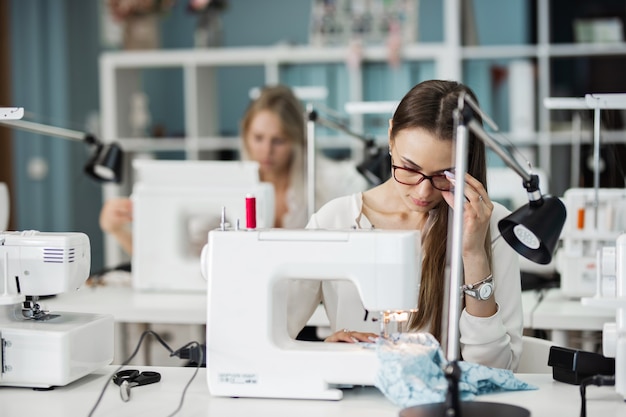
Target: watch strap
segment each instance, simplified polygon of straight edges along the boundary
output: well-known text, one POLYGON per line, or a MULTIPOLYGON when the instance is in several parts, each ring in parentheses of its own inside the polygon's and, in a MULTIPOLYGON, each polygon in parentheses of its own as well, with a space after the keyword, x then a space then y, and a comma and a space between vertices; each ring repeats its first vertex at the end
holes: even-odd
POLYGON ((464 284, 461 288, 462 293, 466 294, 474 298, 481 300, 485 300, 490 298, 494 291, 491 291, 489 295, 484 299, 480 294, 479 290, 483 285, 488 284, 492 286, 493 278, 492 274, 490 274, 485 278, 472 284, 464 284))

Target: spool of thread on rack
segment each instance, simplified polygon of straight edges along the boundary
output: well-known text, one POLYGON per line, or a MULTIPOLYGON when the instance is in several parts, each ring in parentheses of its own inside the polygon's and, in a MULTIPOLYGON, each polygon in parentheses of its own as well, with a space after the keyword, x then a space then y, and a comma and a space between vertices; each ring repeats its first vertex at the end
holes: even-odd
POLYGON ((585 227, 585 209, 583 208, 579 208, 577 212, 577 226, 578 230, 583 230, 585 227))

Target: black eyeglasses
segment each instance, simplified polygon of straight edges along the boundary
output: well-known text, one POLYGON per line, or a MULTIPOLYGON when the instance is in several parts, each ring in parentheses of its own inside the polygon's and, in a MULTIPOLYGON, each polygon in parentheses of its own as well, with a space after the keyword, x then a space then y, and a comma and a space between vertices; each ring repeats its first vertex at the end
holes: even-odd
POLYGON ((435 189, 442 191, 450 191, 452 185, 444 174, 439 174, 431 176, 426 175, 421 172, 411 169, 392 165, 394 179, 399 183, 406 185, 418 185, 422 182, 427 179, 435 189))

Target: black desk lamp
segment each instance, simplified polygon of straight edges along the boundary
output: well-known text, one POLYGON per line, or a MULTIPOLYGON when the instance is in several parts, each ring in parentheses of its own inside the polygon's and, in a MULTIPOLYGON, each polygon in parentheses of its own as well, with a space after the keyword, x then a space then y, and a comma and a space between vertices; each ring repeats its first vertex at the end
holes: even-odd
POLYGON ((93 153, 84 168, 84 172, 93 179, 100 182, 111 182, 120 183, 122 178, 122 169, 123 153, 120 147, 117 143, 104 144, 91 134, 73 130, 51 126, 33 122, 21 120, 0 120, 0 124, 13 128, 50 136, 54 136, 86 143, 94 149, 93 153))
POLYGON ((378 185, 386 180, 385 176, 390 172, 391 168, 387 152, 377 145, 375 137, 366 136, 353 131, 343 123, 322 116, 315 110, 309 107, 307 116, 307 120, 311 122, 318 123, 326 127, 343 132, 350 136, 359 140, 364 144, 364 157, 362 162, 356 167, 358 172, 372 185, 378 185))
MULTIPOLYGON (((543 264, 549 263, 565 221, 566 211, 564 204, 556 197, 542 196, 539 187, 538 176, 528 172, 503 149, 501 145, 484 130, 480 122, 473 118, 474 111, 496 131, 497 126, 466 93, 461 93, 454 115, 456 131, 455 170, 457 178, 463 178, 467 170, 467 146, 469 129, 490 148, 500 156, 508 166, 518 173, 523 180, 523 185, 528 191, 529 203, 514 212, 500 221, 498 227, 502 236, 513 249, 523 256, 535 262, 543 264)), ((461 309, 461 285, 463 277, 462 250, 464 193, 465 181, 457 181, 455 189, 452 234, 452 238, 449 279, 446 283, 447 307, 448 305, 445 336, 446 354, 448 365, 444 371, 448 382, 448 390, 445 402, 409 407, 400 412, 400 417, 420 417, 424 416, 457 417, 501 416, 514 417, 525 417, 530 415, 529 411, 523 408, 507 404, 476 401, 460 402, 458 386, 461 374, 459 364, 459 321, 461 309)))
POLYGON ((364 159, 357 167, 358 172, 365 177, 371 186, 375 186, 384 182, 389 178, 391 171, 391 162, 387 146, 382 147, 377 145, 372 139, 371 141, 365 142, 364 159))

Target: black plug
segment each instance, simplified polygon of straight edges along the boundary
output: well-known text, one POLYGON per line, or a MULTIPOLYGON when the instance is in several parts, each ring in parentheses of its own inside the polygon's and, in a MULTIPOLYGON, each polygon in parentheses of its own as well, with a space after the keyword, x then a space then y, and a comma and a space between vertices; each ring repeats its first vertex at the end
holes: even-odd
POLYGON ((195 366, 206 367, 206 344, 196 344, 193 346, 182 348, 172 354, 171 356, 176 356, 182 359, 189 359, 189 366, 195 366))
POLYGON ((586 388, 588 385, 603 386, 615 386, 615 375, 594 375, 584 378, 580 383, 581 407, 580 417, 586 417, 586 388))

